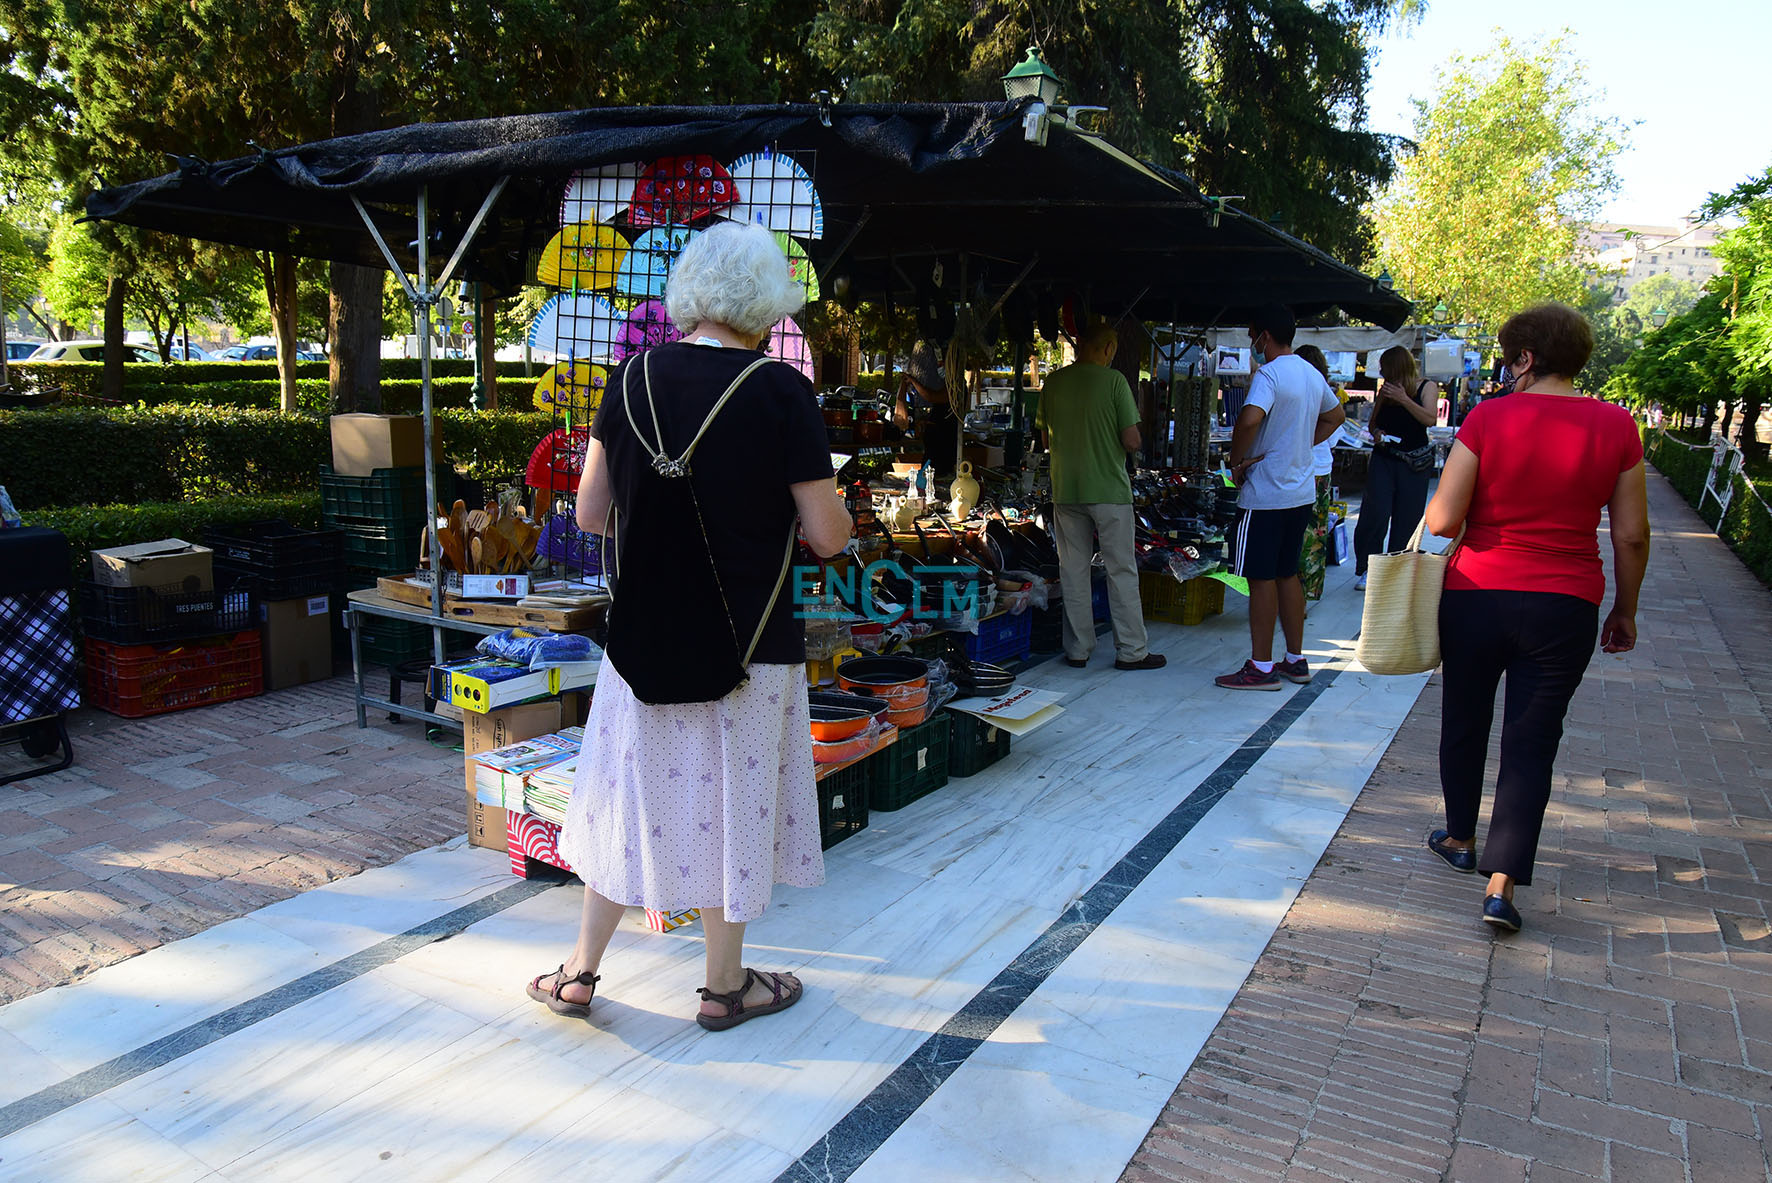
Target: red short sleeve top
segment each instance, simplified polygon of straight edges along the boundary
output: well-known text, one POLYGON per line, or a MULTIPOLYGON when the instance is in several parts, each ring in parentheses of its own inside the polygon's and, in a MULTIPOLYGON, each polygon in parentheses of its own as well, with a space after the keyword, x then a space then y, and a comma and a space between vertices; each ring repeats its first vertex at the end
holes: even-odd
POLYGON ((1519 393, 1479 403, 1462 425, 1456 438, 1478 457, 1478 473, 1463 543, 1449 565, 1445 586, 1449 589, 1516 590, 1558 592, 1600 603, 1606 590, 1597 537, 1601 512, 1610 500, 1619 476, 1644 459, 1635 419, 1623 408, 1592 398, 1533 393, 1519 393))

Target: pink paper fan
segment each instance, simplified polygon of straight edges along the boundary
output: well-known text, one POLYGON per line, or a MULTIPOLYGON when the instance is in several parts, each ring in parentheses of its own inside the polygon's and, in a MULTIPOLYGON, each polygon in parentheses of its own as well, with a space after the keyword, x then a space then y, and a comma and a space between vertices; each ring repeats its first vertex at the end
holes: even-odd
POLYGON ((669 321, 663 301, 658 300, 646 300, 635 306, 617 332, 614 347, 614 356, 619 360, 681 338, 682 332, 669 321))
POLYGON ((810 380, 815 380, 810 350, 803 332, 795 320, 791 317, 785 318, 772 329, 766 347, 769 356, 794 366, 810 380))

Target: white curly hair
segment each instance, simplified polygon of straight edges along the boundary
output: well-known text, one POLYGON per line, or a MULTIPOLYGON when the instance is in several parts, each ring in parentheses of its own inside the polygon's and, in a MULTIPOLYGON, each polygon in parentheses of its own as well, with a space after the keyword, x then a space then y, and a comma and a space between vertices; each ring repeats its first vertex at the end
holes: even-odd
POLYGON ((669 319, 685 333, 703 320, 724 325, 748 336, 761 336, 786 316, 803 307, 806 291, 791 275, 787 259, 774 235, 762 226, 722 222, 692 237, 675 261, 666 285, 665 303, 669 319))

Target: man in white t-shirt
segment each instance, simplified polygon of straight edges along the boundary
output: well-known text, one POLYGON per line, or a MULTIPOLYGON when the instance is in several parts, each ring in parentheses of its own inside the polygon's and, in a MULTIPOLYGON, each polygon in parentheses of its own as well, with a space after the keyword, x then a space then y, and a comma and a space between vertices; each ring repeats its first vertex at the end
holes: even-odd
POLYGON ((1315 500, 1314 446, 1334 433, 1346 417, 1337 399, 1318 370, 1292 352, 1296 323, 1290 310, 1275 305, 1252 318, 1249 328, 1250 345, 1266 360, 1252 378, 1248 395, 1235 423, 1229 460, 1231 475, 1240 487, 1240 514, 1233 533, 1233 571, 1248 580, 1252 657, 1236 672, 1216 677, 1216 684, 1226 689, 1279 690, 1282 679, 1305 684, 1312 677, 1302 651, 1305 599, 1299 572, 1301 546, 1315 500), (1287 644, 1283 661, 1275 663, 1272 652, 1275 619, 1279 620, 1287 644))

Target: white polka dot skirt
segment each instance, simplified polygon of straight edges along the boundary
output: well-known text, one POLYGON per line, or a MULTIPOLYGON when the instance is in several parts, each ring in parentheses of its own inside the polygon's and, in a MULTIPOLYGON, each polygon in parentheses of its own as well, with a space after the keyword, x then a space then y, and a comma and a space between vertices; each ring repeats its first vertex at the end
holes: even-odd
POLYGON ((605 661, 598 677, 573 791, 560 841, 560 853, 587 885, 613 902, 665 910, 723 907, 728 922, 754 921, 766 910, 774 882, 807 888, 824 882, 807 691, 801 665, 752 664, 748 683, 716 702, 653 706, 640 703, 612 665, 605 661))

